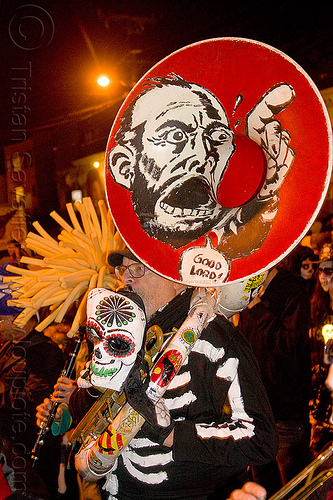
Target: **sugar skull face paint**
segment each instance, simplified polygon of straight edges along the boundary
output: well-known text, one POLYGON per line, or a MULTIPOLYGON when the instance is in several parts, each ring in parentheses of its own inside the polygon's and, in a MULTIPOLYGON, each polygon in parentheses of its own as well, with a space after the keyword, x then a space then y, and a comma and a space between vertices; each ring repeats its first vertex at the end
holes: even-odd
POLYGON ((307 259, 303 261, 300 269, 300 273, 302 277, 302 278, 307 280, 312 278, 315 268, 315 266, 313 262, 312 263, 310 259, 307 259))
POLYGON ((142 300, 133 292, 116 292, 98 287, 89 293, 87 301, 87 332, 89 340, 93 342, 94 348, 92 359, 90 380, 93 386, 111 389, 118 391, 122 388, 123 384, 135 361, 138 353, 142 346, 145 331, 146 319, 142 300))
POLYGON ((318 271, 319 280, 324 291, 326 291, 326 292, 331 290, 333 285, 333 261, 329 260, 330 261, 325 261, 321 263, 320 263, 318 271))

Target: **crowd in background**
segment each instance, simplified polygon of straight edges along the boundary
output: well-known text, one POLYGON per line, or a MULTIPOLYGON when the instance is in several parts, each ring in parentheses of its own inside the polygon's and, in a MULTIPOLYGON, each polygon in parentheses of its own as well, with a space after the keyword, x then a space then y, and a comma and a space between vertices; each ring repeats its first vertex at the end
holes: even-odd
MULTIPOLYGON (((311 231, 293 251, 270 272, 260 293, 247 308, 231 320, 249 340, 257 358, 277 426, 280 445, 276 461, 263 467, 252 467, 251 474, 253 479, 265 487, 270 496, 299 472, 331 442, 333 434, 332 397, 333 384, 330 380, 330 367, 333 360, 333 276, 333 215, 321 223, 316 222, 311 231)), ((32 498, 58 499, 77 498, 81 500, 102 498, 103 492, 97 483, 93 491, 85 488, 77 477, 66 446, 68 436, 49 436, 37 467, 32 470, 28 458, 38 432, 34 409, 53 392, 57 379, 74 344, 65 336, 72 322, 69 314, 61 324, 53 324, 44 331, 42 336, 36 334, 35 327, 40 318, 34 318, 24 331, 14 327, 10 319, 15 317, 15 312, 6 308, 2 295, 1 301, 0 346, 0 465, 14 491, 13 473, 18 456, 22 457, 22 476, 27 477, 32 498), (12 402, 29 400, 30 409, 17 406, 12 402), (14 442, 18 445, 14 454, 8 443, 14 442), (21 414, 20 429, 14 428, 21 414), (7 409, 16 408, 14 414, 7 409), (8 372, 10 364, 12 372, 8 372)), ((12 242, 2 260, 19 265, 20 247, 12 242)), ((73 386, 91 351, 89 344, 85 339, 83 349, 78 360, 73 386)), ((21 498, 17 492, 8 498, 21 498)), ((0 490, 3 478, 0 472, 0 490)), ((6 275, 4 265, 2 274, 6 275)))

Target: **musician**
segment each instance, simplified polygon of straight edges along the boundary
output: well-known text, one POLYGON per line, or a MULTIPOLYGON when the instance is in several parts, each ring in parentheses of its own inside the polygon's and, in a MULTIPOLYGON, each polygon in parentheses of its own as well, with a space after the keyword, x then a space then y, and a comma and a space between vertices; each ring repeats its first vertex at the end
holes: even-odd
MULTIPOLYGON (((51 426, 51 433, 56 436, 62 436, 62 461, 60 465, 58 479, 58 490, 67 496, 77 496, 81 500, 91 499, 98 500, 102 499, 98 483, 91 483, 83 480, 76 472, 74 466, 68 466, 69 459, 67 445, 70 431, 66 433, 67 429, 69 429, 72 422, 71 416, 66 410, 71 397, 73 393, 77 388, 76 380, 61 375, 57 380, 52 395, 52 400, 46 397, 43 402, 36 407, 36 423, 39 428, 42 422, 47 422, 53 402, 59 403, 54 421, 51 426)), ((75 373, 82 371, 78 367, 79 364, 83 368, 85 364, 82 360, 86 360, 86 339, 83 342, 84 347, 80 351, 79 356, 76 360, 76 364, 75 373)))
MULTIPOLYGON (((275 426, 265 391, 258 375, 258 367, 249 346, 237 330, 224 318, 219 317, 208 325, 164 396, 163 417, 166 423, 163 427, 151 425, 147 421, 120 456, 111 473, 107 475, 105 487, 110 499, 124 500, 130 498, 183 499, 187 498, 200 499, 227 498, 234 486, 240 487, 247 478, 246 472, 248 465, 266 463, 275 456, 277 445, 275 426)), ((149 270, 126 250, 110 254, 109 260, 126 287, 130 288, 142 299, 149 327, 157 323, 165 333, 181 325, 187 316, 193 291, 182 284, 170 281, 149 270)), ((99 391, 90 387, 74 392, 70 400, 69 409, 75 423, 81 419, 94 401, 99 391)), ((129 398, 130 405, 139 404, 138 410, 145 418, 145 401, 138 403, 137 397, 135 403, 129 398)), ((45 417, 40 408, 37 416, 42 421, 45 417)))
MULTIPOLYGON (((149 498, 205 498, 212 494, 214 487, 221 486, 217 493, 219 499, 229 492, 221 485, 235 478, 244 478, 246 467, 252 463, 266 463, 276 452, 276 436, 270 408, 257 371, 257 366, 249 346, 237 330, 232 328, 227 320, 220 317, 209 323, 189 356, 188 363, 183 366, 164 396, 165 403, 175 424, 170 433, 161 444, 155 444, 150 440, 152 434, 149 423, 145 423, 142 430, 124 451, 114 472, 109 475, 106 488, 117 498, 138 498, 137 491, 149 498), (227 399, 230 413, 226 414, 225 404, 227 399), (119 497, 115 490, 118 481, 119 497)), ((139 263, 133 255, 124 252, 110 254, 109 263, 116 267, 123 282, 141 297, 146 309, 148 325, 158 324, 165 332, 181 325, 186 318, 193 290, 159 276, 139 263)))
MULTIPOLYGON (((245 482, 247 465, 267 463, 274 458, 277 447, 276 431, 267 397, 258 373, 258 367, 248 343, 226 318, 219 317, 210 322, 188 357, 188 362, 182 367, 164 396, 166 416, 171 425, 161 428, 146 423, 120 456, 112 471, 108 474, 105 486, 110 498, 119 500, 144 498, 165 499, 204 499, 213 498, 214 488, 218 499, 227 498, 234 486, 245 482)), ((165 332, 170 332, 173 327, 179 327, 187 316, 193 289, 166 279, 149 270, 127 251, 110 254, 109 261, 116 269, 124 284, 141 297, 145 307, 149 326, 156 324, 165 332)), ((88 410, 87 402, 90 396, 82 389, 74 393, 70 401, 70 412, 78 418, 79 410, 88 410)))
POLYGON ((224 108, 215 95, 200 85, 186 81, 178 75, 156 78, 147 82, 148 88, 136 97, 124 112, 121 124, 115 136, 117 144, 109 154, 108 165, 115 182, 131 191, 133 207, 143 229, 147 234, 176 248, 184 246, 212 230, 216 233, 224 254, 230 259, 239 258, 239 247, 246 256, 260 246, 267 235, 277 211, 278 203, 277 192, 292 162, 294 153, 289 147, 290 134, 283 130, 274 115, 285 108, 294 98, 293 90, 287 85, 280 90, 277 86, 269 91, 247 116, 247 133, 250 138, 263 146, 268 156, 267 179, 257 196, 244 206, 236 208, 223 207, 218 201, 218 187, 237 145, 224 108), (255 220, 260 222, 261 231, 256 230, 255 220))

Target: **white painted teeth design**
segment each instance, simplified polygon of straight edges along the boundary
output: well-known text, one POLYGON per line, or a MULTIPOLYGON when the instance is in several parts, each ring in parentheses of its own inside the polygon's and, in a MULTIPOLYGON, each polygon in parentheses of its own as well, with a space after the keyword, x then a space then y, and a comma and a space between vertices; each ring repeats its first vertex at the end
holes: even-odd
POLYGON ((161 202, 160 205, 161 208, 165 213, 174 215, 176 217, 189 217, 187 216, 195 217, 200 216, 204 217, 208 217, 213 214, 214 210, 215 209, 191 209, 185 208, 187 209, 182 209, 178 207, 173 207, 168 204, 164 203, 166 202, 161 202))
POLYGON ((175 210, 175 207, 173 207, 165 203, 161 203, 160 206, 165 212, 169 214, 173 214, 175 210))

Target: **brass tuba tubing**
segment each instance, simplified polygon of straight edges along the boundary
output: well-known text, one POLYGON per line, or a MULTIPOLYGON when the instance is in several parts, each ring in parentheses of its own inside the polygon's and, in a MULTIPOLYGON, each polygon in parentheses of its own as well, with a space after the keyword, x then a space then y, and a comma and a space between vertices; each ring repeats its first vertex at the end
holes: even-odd
POLYGON ((319 474, 312 480, 304 485, 301 489, 292 496, 289 500, 305 500, 320 487, 324 485, 325 482, 333 477, 333 468, 330 468, 323 471, 319 474))
POLYGON ((87 437, 91 432, 95 424, 95 417, 105 411, 114 391, 108 388, 104 393, 101 394, 94 404, 83 418, 75 428, 73 432, 70 437, 69 442, 72 446, 77 440, 84 442, 87 437))
POLYGON ((302 481, 307 477, 318 467, 333 455, 333 444, 332 444, 317 456, 319 457, 315 459, 305 468, 291 480, 282 487, 279 491, 269 498, 269 500, 280 500, 284 498, 291 491, 302 481))

